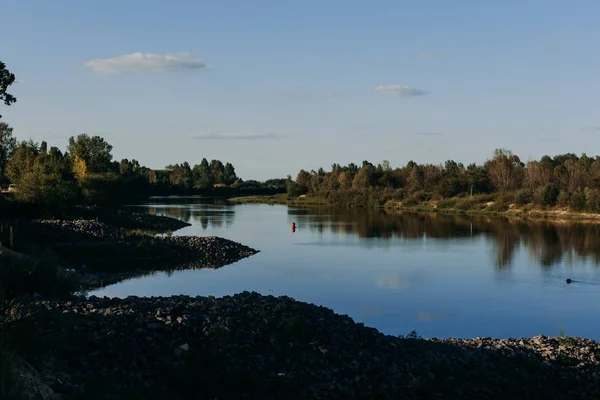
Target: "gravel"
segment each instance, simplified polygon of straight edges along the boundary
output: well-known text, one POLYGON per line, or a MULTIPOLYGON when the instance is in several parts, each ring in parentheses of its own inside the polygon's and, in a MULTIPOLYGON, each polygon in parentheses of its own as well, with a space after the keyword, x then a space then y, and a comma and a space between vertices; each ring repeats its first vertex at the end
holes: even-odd
MULTIPOLYGON (((90 392, 102 398, 301 398, 338 399, 342 398, 391 399, 537 398, 558 399, 600 398, 600 345, 595 341, 577 338, 556 338, 540 336, 524 339, 409 339, 387 336, 325 308, 297 301, 288 297, 275 297, 246 292, 221 298, 185 296, 113 299, 92 297, 68 302, 34 301, 13 314, 23 322, 30 309, 53 310, 69 320, 67 334, 70 351, 56 353, 45 382, 56 392, 84 399, 90 392)), ((44 337, 56 339, 60 334, 54 324, 43 333, 44 337)))

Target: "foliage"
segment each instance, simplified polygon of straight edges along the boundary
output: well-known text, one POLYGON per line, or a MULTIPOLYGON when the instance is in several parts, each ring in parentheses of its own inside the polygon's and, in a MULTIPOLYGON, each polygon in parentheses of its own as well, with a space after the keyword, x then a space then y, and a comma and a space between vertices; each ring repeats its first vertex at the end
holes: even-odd
POLYGON ((535 201, 540 204, 546 206, 552 206, 556 204, 560 191, 555 185, 551 184, 547 184, 536 192, 535 201))
POLYGON ((523 188, 517 192, 516 201, 517 205, 525 205, 531 203, 533 199, 533 194, 530 188, 523 188))
POLYGON ((17 144, 16 138, 13 135, 13 128, 4 122, 0 122, 0 181, 4 181, 6 173, 6 168, 9 160, 17 144))
MULTIPOLYGON (((9 93, 7 91, 10 86, 15 83, 15 75, 10 72, 6 67, 5 63, 0 60, 0 101, 4 102, 5 105, 9 106, 17 101, 16 97, 9 93)), ((0 114, 0 118, 2 117, 0 114)))
POLYGON ((582 193, 572 202, 572 194, 578 191, 585 192, 585 210, 600 209, 600 201, 596 204, 595 194, 585 189, 600 189, 600 155, 593 158, 584 154, 579 157, 570 153, 551 157, 547 155, 536 161, 530 161, 525 165, 518 156, 505 149, 496 149, 491 158, 482 165, 470 164, 466 166, 449 159, 443 165, 419 164, 411 160, 404 167, 392 168, 387 160, 377 166, 365 160, 359 165, 351 163, 345 166, 333 163, 330 171, 300 170, 294 182, 289 176, 286 182, 288 196, 295 197, 304 194, 326 198, 331 205, 369 207, 386 200, 401 200, 403 206, 413 207, 430 200, 438 200, 437 209, 480 210, 483 204, 492 200, 496 203, 487 210, 504 210, 515 201, 520 207, 533 202, 546 206, 574 204, 574 209, 581 209, 582 193), (492 195, 484 199, 480 195, 492 195))
POLYGON ((575 211, 580 212, 585 210, 586 206, 586 196, 584 192, 580 190, 577 190, 571 195, 569 204, 572 210, 575 211))
POLYGON ((76 137, 69 137, 67 151, 74 161, 77 157, 85 162, 86 171, 90 173, 102 173, 111 171, 112 167, 112 153, 111 155, 112 145, 108 144, 102 137, 96 135, 91 137, 86 134, 81 134, 76 137))

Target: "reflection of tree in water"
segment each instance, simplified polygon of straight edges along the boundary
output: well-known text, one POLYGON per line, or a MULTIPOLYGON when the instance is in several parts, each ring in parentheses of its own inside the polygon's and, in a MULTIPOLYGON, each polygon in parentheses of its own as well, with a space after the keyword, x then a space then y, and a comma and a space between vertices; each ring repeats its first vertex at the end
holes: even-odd
POLYGON ((191 213, 188 208, 176 207, 149 207, 148 210, 149 214, 161 216, 165 216, 178 219, 188 223, 190 223, 191 219, 191 213))
POLYGON ((159 207, 149 207, 148 210, 151 214, 168 216, 182 220, 189 223, 199 223, 203 230, 210 228, 221 228, 224 224, 228 227, 232 226, 234 221, 235 215, 234 207, 230 207, 226 206, 226 200, 222 199, 194 198, 162 198, 160 199, 155 199, 157 204, 162 205, 159 207))
POLYGON ((518 249, 523 244, 531 256, 537 260, 543 267, 550 267, 559 263, 567 256, 592 259, 596 264, 600 264, 600 224, 554 223, 547 221, 528 221, 495 217, 478 217, 404 213, 392 214, 380 210, 319 208, 301 209, 289 208, 288 215, 300 225, 321 232, 325 230, 365 238, 377 238, 385 240, 394 238, 413 239, 421 239, 425 234, 428 238, 447 239, 458 239, 484 235, 494 242, 495 264, 500 269, 509 268, 518 249))

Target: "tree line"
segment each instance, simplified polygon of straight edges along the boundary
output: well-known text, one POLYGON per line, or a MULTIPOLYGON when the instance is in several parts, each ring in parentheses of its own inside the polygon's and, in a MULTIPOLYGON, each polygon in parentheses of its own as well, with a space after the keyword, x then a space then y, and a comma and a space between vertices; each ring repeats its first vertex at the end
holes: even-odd
POLYGON ((576 211, 600 212, 600 156, 590 157, 585 154, 578 156, 572 153, 561 154, 553 157, 547 155, 538 160, 531 160, 525 163, 516 155, 505 149, 496 149, 491 157, 481 165, 473 163, 467 165, 451 160, 439 165, 431 164, 418 164, 411 160, 404 166, 393 169, 388 161, 375 165, 365 160, 360 166, 353 163, 346 165, 332 164, 330 172, 321 168, 316 171, 301 170, 293 181, 290 175, 286 181, 287 193, 291 198, 305 194, 325 197, 331 205, 360 206, 381 205, 390 200, 402 201, 406 205, 415 205, 424 201, 446 199, 456 197, 470 197, 474 195, 494 195, 493 199, 507 207, 510 202, 522 205, 532 203, 544 206, 567 205, 576 211))
POLYGON ((18 200, 33 203, 47 204, 70 203, 83 200, 93 204, 116 203, 130 201, 152 194, 191 192, 196 189, 212 190, 216 186, 233 187, 244 186, 244 181, 237 177, 233 164, 214 160, 209 163, 205 158, 197 165, 191 168, 188 162, 168 166, 163 170, 156 170, 143 166, 135 159, 113 160, 112 147, 103 137, 84 134, 70 137, 65 153, 55 146, 49 147, 45 141, 38 143, 31 140, 18 142, 13 135, 13 129, 6 123, 0 121, 0 177, 1 185, 16 184, 15 196, 18 200))

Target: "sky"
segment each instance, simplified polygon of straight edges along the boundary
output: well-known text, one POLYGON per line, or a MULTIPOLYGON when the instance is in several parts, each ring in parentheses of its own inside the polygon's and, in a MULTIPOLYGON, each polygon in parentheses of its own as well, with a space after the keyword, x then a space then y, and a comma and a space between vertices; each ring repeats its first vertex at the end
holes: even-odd
POLYGON ((14 0, 3 3, 0 30, 0 58, 19 81, 8 90, 19 99, 12 107, 0 106, 0 113, 20 140, 32 138, 65 149, 68 137, 83 133, 102 136, 113 145, 114 159, 132 158, 153 169, 185 161, 196 165, 203 158, 232 162, 241 178, 262 180, 337 164, 389 161, 394 168, 410 161, 439 164, 450 158, 465 163, 485 161, 496 148, 508 148, 525 160, 569 152, 596 155, 600 146, 600 56, 599 1, 512 0, 498 1, 464 0, 374 0, 368 1, 344 0, 208 0, 202 1, 112 0, 79 2, 74 0, 14 0))

